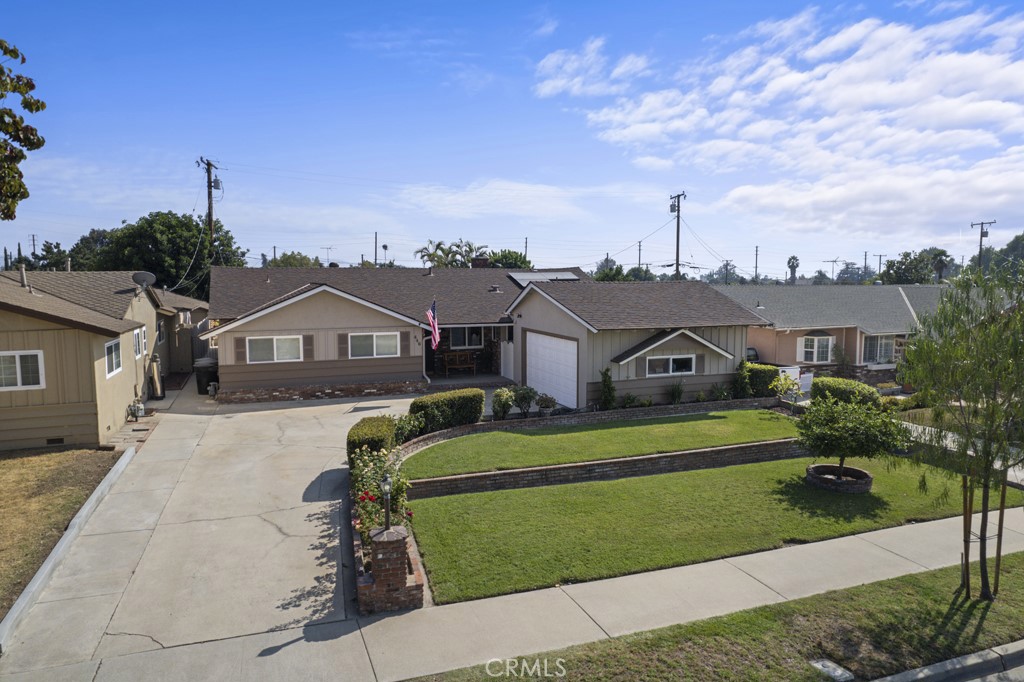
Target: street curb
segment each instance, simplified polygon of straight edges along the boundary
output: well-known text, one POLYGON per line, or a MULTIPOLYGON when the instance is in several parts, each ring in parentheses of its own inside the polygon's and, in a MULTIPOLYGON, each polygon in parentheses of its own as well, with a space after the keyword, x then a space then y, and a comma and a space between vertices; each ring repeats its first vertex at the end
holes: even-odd
POLYGON ((1024 639, 1012 643, 995 647, 883 678, 879 678, 876 682, 967 682, 1014 669, 1024 664, 1024 639))
POLYGON ((0 656, 8 647, 8 643, 15 630, 47 585, 52 575, 68 553, 72 543, 79 535, 98 505, 117 481, 136 453, 135 447, 129 447, 108 472, 72 519, 63 535, 0 623, 0 656))

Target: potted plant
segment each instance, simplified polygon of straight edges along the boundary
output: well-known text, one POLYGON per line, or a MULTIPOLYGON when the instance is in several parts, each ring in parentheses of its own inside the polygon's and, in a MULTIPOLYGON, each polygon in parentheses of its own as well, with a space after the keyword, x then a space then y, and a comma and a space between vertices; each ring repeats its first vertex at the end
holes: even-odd
POLYGON ((536 399, 536 403, 539 409, 539 416, 544 417, 550 416, 552 411, 557 405, 557 400, 553 397, 547 394, 541 393, 536 399))

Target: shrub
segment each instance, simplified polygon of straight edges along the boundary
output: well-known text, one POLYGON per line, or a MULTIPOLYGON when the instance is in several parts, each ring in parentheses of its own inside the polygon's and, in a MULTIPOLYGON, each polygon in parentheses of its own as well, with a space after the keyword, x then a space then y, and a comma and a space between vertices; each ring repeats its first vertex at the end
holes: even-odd
POLYGON ((390 416, 394 423, 395 429, 394 439, 396 444, 402 444, 419 435, 423 430, 425 421, 422 414, 408 414, 396 417, 390 416))
POLYGON ((410 414, 422 415, 424 421, 423 432, 428 433, 461 425, 476 423, 482 418, 485 395, 483 389, 467 388, 419 397, 412 402, 409 409, 410 414))
POLYGON ((681 380, 669 388, 669 397, 671 404, 676 405, 682 403, 684 395, 684 382, 681 380))
POLYGON ((600 372, 601 376, 601 382, 599 402, 599 409, 604 410, 614 409, 616 402, 616 389, 610 375, 612 371, 607 367, 600 372))
POLYGON ((907 402, 894 396, 882 396, 879 403, 882 408, 891 411, 901 411, 901 403, 907 402))
POLYGON ((846 403, 855 402, 878 406, 880 397, 878 391, 872 387, 854 380, 831 377, 815 377, 812 382, 811 396, 813 401, 830 395, 838 401, 846 403))
POLYGON ((877 384, 876 389, 894 389, 900 385, 893 381, 888 381, 877 384))
POLYGON ((750 373, 749 364, 746 360, 742 360, 739 364, 735 375, 733 379, 732 390, 733 397, 737 399, 744 399, 752 397, 753 393, 750 381, 750 373))
POLYGON ((517 386, 513 388, 513 401, 516 407, 520 410, 523 418, 528 418, 531 405, 538 397, 538 392, 533 387, 525 386, 517 386))
POLYGON ((492 414, 495 420, 505 420, 514 405, 514 394, 512 389, 508 387, 503 387, 495 390, 492 397, 492 414))
POLYGON ((694 402, 705 402, 707 399, 707 397, 703 390, 699 390, 696 394, 694 398, 694 402))
POLYGON ((352 426, 347 434, 346 447, 351 465, 352 454, 364 447, 374 451, 390 451, 396 446, 396 430, 394 418, 387 416, 372 416, 361 419, 352 426))
POLYGON ((623 396, 621 403, 621 407, 626 409, 631 408, 638 407, 640 403, 639 398, 635 395, 631 393, 627 392, 623 396))
POLYGON ((800 392, 800 382, 787 373, 780 372, 778 376, 773 380, 769 387, 773 394, 781 398, 787 397, 794 398, 799 396, 800 392))
POLYGON ((728 400, 732 397, 732 391, 725 386, 721 386, 716 383, 711 386, 710 393, 711 400, 719 401, 728 400))
POLYGON ((840 479, 846 458, 853 457, 875 458, 909 446, 909 435, 905 426, 890 412, 862 402, 841 402, 830 395, 821 400, 813 400, 797 424, 799 444, 817 457, 834 457, 839 459, 840 479))
POLYGON ((771 383, 779 373, 778 367, 756 363, 747 363, 749 378, 749 382, 753 398, 770 397, 774 395, 770 388, 771 383))
POLYGON ((654 403, 652 398, 649 397, 639 400, 639 406, 645 408, 652 407, 654 403))
POLYGON ((391 508, 392 525, 400 525, 411 516, 411 511, 406 508, 406 498, 408 486, 407 479, 400 469, 392 452, 387 450, 374 450, 364 447, 350 452, 350 486, 352 498, 359 521, 359 531, 365 546, 369 547, 369 535, 372 528, 384 526, 384 497, 379 485, 386 474, 392 478, 391 508))
POLYGON ((542 393, 537 396, 536 403, 539 408, 548 409, 553 409, 558 405, 557 400, 552 396, 542 393))
POLYGON ((835 373, 837 377, 847 379, 852 379, 853 375, 853 364, 850 358, 846 353, 844 347, 839 345, 834 345, 833 350, 833 358, 836 365, 835 373))

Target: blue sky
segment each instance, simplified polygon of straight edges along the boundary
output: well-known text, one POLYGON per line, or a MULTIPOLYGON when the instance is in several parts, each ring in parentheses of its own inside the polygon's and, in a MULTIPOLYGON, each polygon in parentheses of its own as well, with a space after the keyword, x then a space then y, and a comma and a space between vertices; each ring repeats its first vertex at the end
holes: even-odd
POLYGON ((411 252, 430 239, 521 249, 527 237, 535 265, 592 267, 607 252, 626 265, 636 265, 642 238, 642 260, 658 272, 674 258, 674 227, 667 196, 685 190, 682 261, 710 268, 729 258, 744 272, 753 272, 756 245, 761 272, 783 277, 787 256, 797 254, 807 275, 834 258, 877 264, 877 255, 940 245, 958 257, 977 251, 976 220, 997 220, 990 243, 998 248, 1024 229, 1024 14, 1020 6, 905 0, 836 6, 793 3, 564 2, 543 4, 462 2, 322 3, 19 3, 6 8, 3 36, 29 56, 23 72, 33 77, 49 109, 31 119, 48 141, 23 167, 32 196, 20 206, 17 221, 1 225, 3 245, 30 244, 30 234, 68 246, 91 227, 114 227, 152 211, 205 212, 205 178, 194 162, 202 154, 218 163, 225 191, 217 194, 215 213, 254 257, 278 247, 349 263, 373 254, 373 232, 400 264, 417 265, 411 252))

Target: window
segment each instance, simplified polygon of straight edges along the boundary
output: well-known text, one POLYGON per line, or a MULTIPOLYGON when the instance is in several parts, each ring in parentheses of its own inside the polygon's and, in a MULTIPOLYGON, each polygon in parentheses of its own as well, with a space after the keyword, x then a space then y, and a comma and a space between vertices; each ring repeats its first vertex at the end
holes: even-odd
POLYGON ((864 363, 883 364, 890 364, 895 362, 895 335, 874 335, 872 336, 865 336, 864 344, 863 359, 864 363))
POLYGON ((105 344, 106 374, 108 378, 121 371, 122 366, 120 340, 118 339, 105 344))
POLYGON ((800 361, 807 363, 830 363, 834 337, 828 336, 812 337, 803 337, 802 344, 802 352, 800 356, 800 361))
POLYGON ((218 336, 211 336, 208 342, 208 347, 211 348, 218 348, 218 336))
POLYGON ((450 345, 451 349, 483 348, 483 340, 482 327, 453 327, 449 329, 451 341, 450 345))
POLYGON ((165 340, 165 320, 157 320, 157 339, 158 343, 163 343, 165 340))
POLYGON ((399 357, 399 332, 394 332, 382 333, 349 334, 349 359, 363 358, 399 357))
POLYGON ((133 344, 134 354, 137 359, 143 354, 142 333, 142 329, 137 329, 133 331, 133 344))
POLYGON ((672 375, 691 375, 695 373, 695 355, 683 355, 680 356, 651 357, 647 358, 647 376, 672 375))
POLYGON ((45 388, 45 376, 42 351, 7 351, 0 353, 0 391, 45 388))
POLYGON ((247 360, 248 364, 302 361, 302 336, 284 336, 280 337, 247 337, 247 360))

